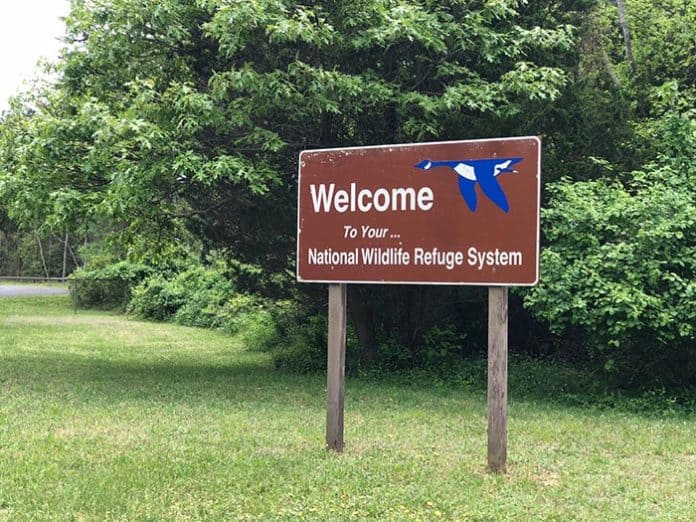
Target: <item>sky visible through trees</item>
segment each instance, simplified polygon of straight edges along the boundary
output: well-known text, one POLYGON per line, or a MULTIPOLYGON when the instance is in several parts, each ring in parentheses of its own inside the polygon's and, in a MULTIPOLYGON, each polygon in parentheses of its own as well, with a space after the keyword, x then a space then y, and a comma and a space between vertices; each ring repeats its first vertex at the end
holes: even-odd
POLYGON ((65 33, 65 26, 62 18, 69 13, 69 2, 65 0, 33 0, 21 2, 3 2, 0 8, 0 47, 3 51, 0 60, 2 71, 0 78, 0 112, 7 110, 9 98, 17 93, 23 85, 37 77, 36 64, 41 59, 54 63, 63 44, 61 40, 65 33))

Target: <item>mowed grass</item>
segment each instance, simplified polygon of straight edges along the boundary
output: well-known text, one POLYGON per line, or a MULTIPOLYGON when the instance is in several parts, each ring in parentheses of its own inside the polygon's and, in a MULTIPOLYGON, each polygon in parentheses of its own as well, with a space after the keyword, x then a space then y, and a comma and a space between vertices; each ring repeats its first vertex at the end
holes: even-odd
POLYGON ((696 516, 696 418, 687 411, 665 418, 597 409, 564 406, 550 397, 548 401, 511 394, 509 418, 509 462, 506 476, 487 473, 485 392, 477 387, 401 383, 398 379, 348 379, 346 393, 346 452, 340 456, 324 450, 325 383, 322 375, 302 376, 275 371, 268 355, 246 349, 239 339, 207 330, 133 321, 118 315, 80 311, 73 316, 68 297, 0 298, 0 520, 537 520, 694 520, 696 516))

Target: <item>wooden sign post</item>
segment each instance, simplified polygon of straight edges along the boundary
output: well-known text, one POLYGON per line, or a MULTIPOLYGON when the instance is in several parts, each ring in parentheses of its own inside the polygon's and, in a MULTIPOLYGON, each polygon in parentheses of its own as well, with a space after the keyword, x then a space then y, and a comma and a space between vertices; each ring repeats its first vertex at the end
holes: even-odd
POLYGON ((327 382, 327 414, 326 441, 327 447, 338 452, 342 452, 344 445, 344 405, 345 383, 345 366, 347 293, 346 284, 329 284, 328 325, 327 382))
POLYGON ((495 472, 505 472, 507 452, 507 369, 508 347, 508 287, 489 287, 488 298, 488 381, 487 394, 488 416, 488 468, 495 472))
POLYGON ((540 139, 533 136, 523 137, 314 150, 303 151, 299 156, 298 201, 297 278, 298 282, 329 283, 329 302, 326 445, 337 452, 344 450, 343 421, 346 333, 346 283, 393 284, 474 285, 489 287, 488 390, 488 467, 494 471, 505 471, 507 446, 507 286, 528 286, 537 284, 539 271, 540 139))

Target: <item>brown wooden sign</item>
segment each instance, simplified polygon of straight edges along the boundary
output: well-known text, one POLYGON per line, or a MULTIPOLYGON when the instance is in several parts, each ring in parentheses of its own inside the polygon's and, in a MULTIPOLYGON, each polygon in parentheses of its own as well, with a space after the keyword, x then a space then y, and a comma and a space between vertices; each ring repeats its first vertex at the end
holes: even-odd
POLYGON ((510 138, 302 151, 299 161, 297 277, 300 282, 396 283, 502 285, 534 285, 538 278, 539 201, 540 177, 540 140, 536 137, 510 138))

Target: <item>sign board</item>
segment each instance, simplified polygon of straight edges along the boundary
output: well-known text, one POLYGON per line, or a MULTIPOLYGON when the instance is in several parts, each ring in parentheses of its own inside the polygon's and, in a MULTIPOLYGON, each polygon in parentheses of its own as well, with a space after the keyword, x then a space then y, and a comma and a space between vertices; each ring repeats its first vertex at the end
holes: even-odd
POLYGON ((540 140, 536 137, 509 138, 302 151, 299 158, 297 277, 300 282, 506 285, 534 285, 538 280, 539 209, 540 191, 540 140))

